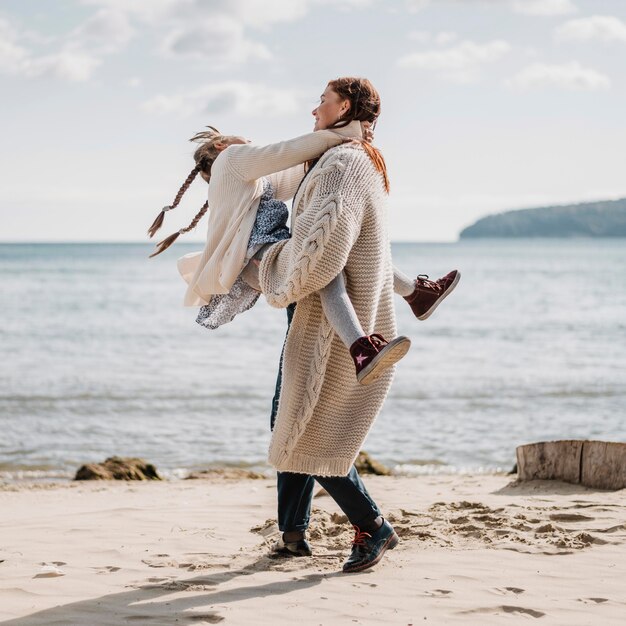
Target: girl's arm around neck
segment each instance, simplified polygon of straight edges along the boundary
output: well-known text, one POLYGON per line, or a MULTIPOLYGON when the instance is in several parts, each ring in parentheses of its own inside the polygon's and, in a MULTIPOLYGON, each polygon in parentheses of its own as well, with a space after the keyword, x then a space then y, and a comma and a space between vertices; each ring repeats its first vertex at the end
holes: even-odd
POLYGON ((255 146, 251 144, 232 145, 227 148, 223 155, 227 160, 231 173, 244 181, 252 181, 267 175, 287 169, 318 157, 329 149, 343 143, 348 139, 361 137, 360 122, 353 122, 344 128, 333 130, 323 130, 309 133, 289 140, 263 146, 255 146))

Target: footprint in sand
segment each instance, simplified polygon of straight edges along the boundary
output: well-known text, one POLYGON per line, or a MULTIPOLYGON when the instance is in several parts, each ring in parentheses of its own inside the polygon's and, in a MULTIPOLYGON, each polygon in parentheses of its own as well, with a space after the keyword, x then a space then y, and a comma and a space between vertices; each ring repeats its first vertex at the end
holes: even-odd
MULTIPOLYGON (((605 507, 620 507, 620 504, 602 503, 598 503, 586 501, 574 501, 573 500, 574 504, 565 508, 573 508, 578 509, 582 508, 605 507)), ((604 508, 598 510, 609 510, 604 508)))
POLYGON ((225 618, 214 612, 210 612, 212 613, 189 615, 185 615, 186 619, 193 622, 215 624, 224 621, 225 618))
POLYGON ((560 514, 552 514, 549 516, 551 520, 555 521, 568 522, 588 521, 592 521, 596 518, 580 514, 570 513, 562 513, 560 514))
POLYGON ((518 595, 524 593, 525 589, 514 587, 504 587, 500 588, 493 588, 492 591, 499 595, 506 595, 513 594, 518 595))
MULTIPOLYGON (((167 558, 171 555, 167 554, 155 554, 151 556, 156 558, 145 559, 141 559, 141 562, 146 564, 149 567, 178 567, 181 565, 175 559, 167 560, 167 558)), ((189 565, 189 563, 186 564, 189 565)))
POLYGON ((435 589, 431 591, 426 591, 423 595, 430 597, 447 597, 454 592, 450 591, 452 590, 439 589, 435 589))
POLYGON ((582 598, 577 601, 579 601, 588 604, 586 603, 592 602, 596 604, 604 603, 610 601, 606 598, 596 597, 592 597, 588 598, 582 598))
POLYGON ((626 530, 626 524, 622 524, 614 526, 604 529, 595 529, 595 532, 608 533, 613 533, 622 530, 626 530))
POLYGON ((121 569, 120 567, 112 566, 105 566, 103 567, 93 567, 92 569, 97 570, 95 571, 99 574, 114 573, 121 569))
POLYGON ((494 607, 486 607, 464 611, 461 611, 460 614, 499 614, 503 613, 525 615, 535 618, 542 618, 546 613, 537 610, 511 605, 501 605, 494 607))

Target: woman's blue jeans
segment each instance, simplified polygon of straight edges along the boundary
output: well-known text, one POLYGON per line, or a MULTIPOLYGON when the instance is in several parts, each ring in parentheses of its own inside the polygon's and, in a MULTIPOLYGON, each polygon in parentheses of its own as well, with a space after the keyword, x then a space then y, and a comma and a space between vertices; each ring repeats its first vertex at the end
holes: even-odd
MULTIPOLYGON (((337 503, 352 524, 359 527, 368 525, 381 514, 378 507, 367 491, 354 465, 346 477, 325 477, 286 472, 277 472, 278 518, 279 527, 282 532, 297 531, 304 531, 308 528, 315 480, 319 483, 337 503)), ((282 355, 281 357, 275 392, 272 404, 271 427, 273 429, 277 413, 282 381, 282 355)), ((287 306, 288 329, 291 323, 296 304, 287 306)))

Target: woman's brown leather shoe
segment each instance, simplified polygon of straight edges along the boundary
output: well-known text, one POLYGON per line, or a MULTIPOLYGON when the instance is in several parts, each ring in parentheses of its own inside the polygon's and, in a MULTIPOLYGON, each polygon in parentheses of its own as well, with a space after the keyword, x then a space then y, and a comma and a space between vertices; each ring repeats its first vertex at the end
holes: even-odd
POLYGON ((292 542, 288 542, 284 540, 284 533, 278 540, 273 549, 273 553, 288 556, 302 557, 307 556, 311 556, 312 552, 310 546, 306 540, 304 539, 292 542))

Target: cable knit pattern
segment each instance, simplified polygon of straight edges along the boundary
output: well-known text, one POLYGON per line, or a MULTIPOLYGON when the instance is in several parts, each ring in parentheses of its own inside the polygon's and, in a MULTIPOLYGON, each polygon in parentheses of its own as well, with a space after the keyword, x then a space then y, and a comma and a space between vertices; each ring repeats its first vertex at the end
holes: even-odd
POLYGON ((309 175, 295 199, 292 220, 292 239, 275 244, 265 255, 260 265, 260 282, 264 294, 271 306, 284 307, 293 301, 298 303, 285 345, 283 361, 283 384, 276 423, 270 446, 269 460, 278 470, 329 476, 347 474, 385 398, 393 377, 392 370, 370 386, 361 386, 357 383, 350 355, 324 316, 318 292, 344 269, 348 293, 366 333, 378 332, 389 337, 396 335, 391 256, 386 226, 385 194, 382 179, 365 152, 357 146, 345 145, 327 150, 309 175))
POLYGON ((312 227, 312 231, 309 236, 305 238, 302 244, 302 249, 294 263, 293 271, 286 284, 284 291, 267 293, 265 295, 274 306, 285 307, 291 302, 296 301, 304 286, 309 278, 311 273, 315 271, 316 260, 320 258, 331 234, 337 226, 337 215, 341 208, 341 197, 334 194, 325 199, 325 203, 317 213, 317 219, 312 227))
POLYGON ((314 354, 310 364, 309 378, 310 382, 305 389, 305 395, 298 414, 292 424, 291 431, 286 440, 285 447, 281 452, 281 462, 288 462, 289 458, 303 434, 314 412, 315 406, 318 400, 326 366, 330 353, 330 348, 332 341, 333 329, 326 319, 322 319, 318 340, 315 345, 314 354))

